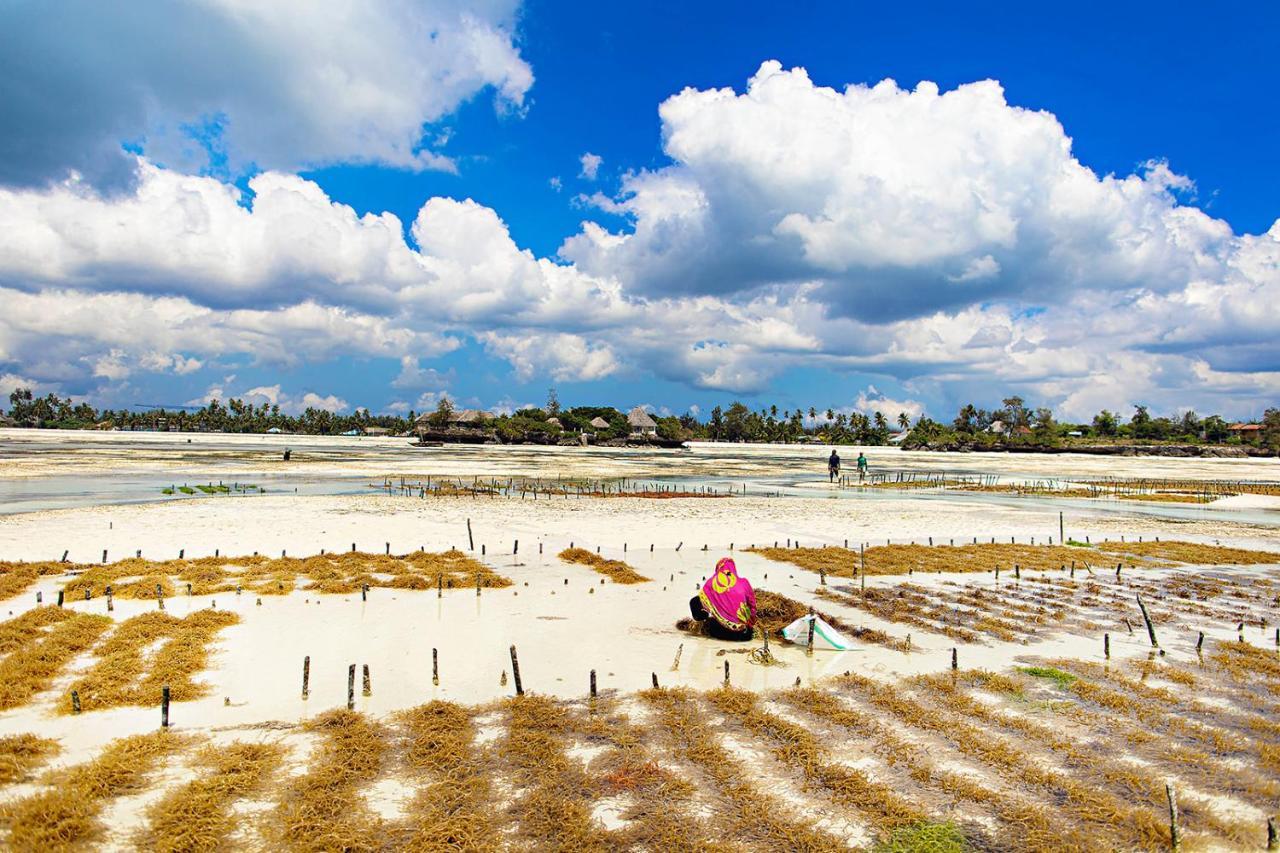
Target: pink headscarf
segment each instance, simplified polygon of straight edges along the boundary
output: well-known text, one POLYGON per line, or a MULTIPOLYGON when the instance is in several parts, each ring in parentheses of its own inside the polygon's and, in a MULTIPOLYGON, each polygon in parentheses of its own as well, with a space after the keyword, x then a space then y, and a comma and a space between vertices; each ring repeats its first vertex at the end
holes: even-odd
POLYGON ((699 597, 704 608, 719 622, 731 631, 744 631, 752 627, 756 620, 756 599, 750 582, 737 574, 735 562, 730 558, 726 557, 719 560, 712 575, 704 584, 699 593, 699 597))

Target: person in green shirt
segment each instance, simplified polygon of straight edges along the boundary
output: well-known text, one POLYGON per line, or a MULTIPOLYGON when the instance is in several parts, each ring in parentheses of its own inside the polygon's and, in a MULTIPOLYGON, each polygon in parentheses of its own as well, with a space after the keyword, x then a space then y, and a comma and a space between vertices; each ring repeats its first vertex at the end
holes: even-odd
POLYGON ((865 480, 868 468, 868 461, 863 453, 860 452, 857 461, 857 469, 860 481, 865 480))

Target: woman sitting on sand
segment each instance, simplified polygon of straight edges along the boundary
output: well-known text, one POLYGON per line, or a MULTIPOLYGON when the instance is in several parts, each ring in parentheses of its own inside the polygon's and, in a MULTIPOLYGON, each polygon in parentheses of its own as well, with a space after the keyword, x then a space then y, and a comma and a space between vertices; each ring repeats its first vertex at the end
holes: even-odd
POLYGON ((708 634, 716 638, 734 641, 749 641, 753 635, 757 608, 755 595, 749 581, 738 575, 734 561, 726 557, 719 560, 712 575, 704 584, 700 592, 690 600, 690 608, 693 619, 704 624, 708 634))

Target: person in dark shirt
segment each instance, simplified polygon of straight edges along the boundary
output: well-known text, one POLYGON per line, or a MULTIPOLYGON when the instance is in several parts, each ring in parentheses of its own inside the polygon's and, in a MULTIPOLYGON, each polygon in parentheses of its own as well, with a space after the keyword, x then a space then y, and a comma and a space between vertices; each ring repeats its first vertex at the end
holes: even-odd
POLYGON ((836 450, 833 448, 830 456, 828 462, 829 482, 833 482, 839 477, 841 460, 836 450))

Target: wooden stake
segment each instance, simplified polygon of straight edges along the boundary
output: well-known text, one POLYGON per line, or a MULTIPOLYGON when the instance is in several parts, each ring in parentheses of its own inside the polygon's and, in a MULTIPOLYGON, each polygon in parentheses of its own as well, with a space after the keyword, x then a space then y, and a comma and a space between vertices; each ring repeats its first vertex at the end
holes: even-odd
POLYGON ((1159 649, 1159 646, 1154 628, 1145 605, 1142 600, 1140 594, 1136 594, 1136 598, 1144 619, 1148 632, 1152 648, 1159 649))
POLYGON ((958 670, 958 651, 956 647, 953 647, 951 651, 951 670, 958 670))
POLYGON ((310 659, 309 655, 304 657, 302 684, 302 697, 305 701, 309 696, 310 659))
POLYGON ((57 606, 62 607, 64 603, 65 590, 59 590, 58 595, 57 606))
POLYGON ((672 667, 672 671, 678 671, 679 666, 683 648, 682 642, 678 647, 674 660, 672 667))
POLYGON ((1166 783, 1166 791, 1168 802, 1170 826, 1170 848, 1173 853, 1177 853, 1181 848, 1181 835, 1178 823, 1178 811, 1175 791, 1169 783, 1166 783))
POLYGON ((730 683, 730 670, 729 661, 726 659, 724 662, 724 685, 727 687, 730 683))
POLYGON ((590 672, 589 687, 589 694, 592 699, 596 698, 597 694, 597 681, 596 670, 592 669, 590 672))
POLYGON ((438 649, 434 648, 432 650, 432 683, 437 686, 439 685, 438 664, 438 649))
POLYGON ((348 710, 354 710, 355 702, 355 680, 356 666, 354 663, 349 665, 347 699, 347 706, 348 710))
POLYGON ((365 696, 371 696, 372 692, 371 685, 370 669, 368 664, 363 664, 362 673, 362 694, 365 696))
POLYGON ((1110 642, 1109 633, 1104 633, 1104 654, 1105 658, 1109 659, 1111 655, 1110 650, 1110 642))
POLYGON ((1267 851, 1273 851, 1280 850, 1280 837, 1278 837, 1276 822, 1274 817, 1267 817, 1267 851))
POLYGON ((469 550, 474 551, 474 543, 470 519, 466 519, 467 533, 468 531, 469 550))
POLYGON ((1196 646, 1196 650, 1198 655, 1202 653, 1202 648, 1204 640, 1204 635, 1203 631, 1198 633, 1198 638, 1196 646))
POLYGON ((651 673, 652 685, 653 689, 658 690, 659 686, 658 678, 655 671, 651 673))
POLYGON ((807 641, 806 654, 811 656, 813 652, 814 639, 815 615, 813 607, 809 608, 809 617, 807 637, 807 641))
POLYGON ((510 653, 517 696, 523 696, 524 694, 517 656, 516 646, 513 643, 510 647, 510 653))
POLYGON ((81 703, 78 691, 74 690, 71 693, 72 708, 73 714, 81 714, 81 703))
POLYGON ((170 724, 169 718, 170 700, 170 687, 166 685, 162 687, 161 718, 161 725, 163 729, 167 729, 170 724))

